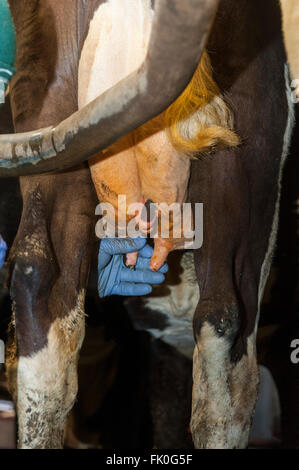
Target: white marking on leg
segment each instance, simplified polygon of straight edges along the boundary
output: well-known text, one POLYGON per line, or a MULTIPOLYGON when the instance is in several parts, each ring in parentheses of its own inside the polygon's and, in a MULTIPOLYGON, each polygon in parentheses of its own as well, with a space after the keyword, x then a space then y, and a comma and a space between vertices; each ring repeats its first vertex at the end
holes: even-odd
POLYGON ((194 383, 193 387, 191 428, 193 433, 194 443, 197 448, 238 448, 246 447, 250 428, 251 414, 256 400, 258 377, 255 349, 255 335, 250 336, 247 341, 247 354, 234 366, 231 362, 230 354, 231 344, 226 338, 217 335, 213 326, 206 322, 202 326, 199 340, 194 352, 194 358, 193 375, 194 383))
POLYGON ((23 448, 61 448, 63 441, 63 434, 66 417, 74 402, 77 392, 77 367, 78 355, 85 335, 84 308, 85 291, 80 291, 75 308, 64 318, 57 318, 51 326, 47 337, 48 343, 42 350, 29 357, 20 357, 18 362, 17 379, 17 407, 19 426, 19 446, 23 448))

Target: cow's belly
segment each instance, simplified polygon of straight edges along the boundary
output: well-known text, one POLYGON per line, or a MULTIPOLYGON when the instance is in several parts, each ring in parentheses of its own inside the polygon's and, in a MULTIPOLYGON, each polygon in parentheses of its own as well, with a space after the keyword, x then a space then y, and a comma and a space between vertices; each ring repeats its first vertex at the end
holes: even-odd
MULTIPOLYGON (((163 202, 169 204, 176 202, 183 203, 186 195, 190 166, 189 158, 178 153, 172 146, 164 129, 164 118, 160 116, 142 128, 125 137, 115 144, 90 160, 91 175, 100 201, 109 203, 114 207, 118 219, 122 218, 129 222, 136 214, 124 214, 122 207, 118 205, 118 195, 126 195, 127 208, 134 203, 144 204, 148 200, 158 203, 163 202)), ((90 25, 89 32, 84 44, 80 60, 79 69, 78 98, 80 108, 104 92, 139 67, 145 58, 152 24, 153 13, 150 0, 110 0, 98 8, 90 25)), ((172 249, 181 246, 183 239, 174 238, 170 228, 170 237, 164 239, 157 237, 155 241, 155 250, 151 263, 153 269, 159 269, 172 249)), ((133 254, 129 261, 131 265, 136 261, 133 254)), ((140 222, 140 212, 135 218, 140 222)))

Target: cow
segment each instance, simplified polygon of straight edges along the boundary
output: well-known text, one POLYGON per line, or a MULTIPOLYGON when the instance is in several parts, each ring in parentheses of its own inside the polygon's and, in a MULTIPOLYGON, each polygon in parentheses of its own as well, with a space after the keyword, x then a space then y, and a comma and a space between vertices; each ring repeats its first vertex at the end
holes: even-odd
MULTIPOLYGON (((10 254, 13 309, 7 360, 7 373, 18 414, 20 448, 61 448, 65 422, 77 394, 77 361, 84 334, 84 299, 94 247, 95 207, 98 201, 85 161, 164 112, 176 101, 198 69, 204 46, 209 53, 216 90, 210 100, 220 100, 221 115, 225 115, 221 132, 228 147, 190 161, 190 181, 185 169, 182 175, 190 203, 204 203, 204 245, 193 253, 200 296, 196 305, 193 326, 196 343, 194 350, 191 430, 195 448, 246 448, 251 419, 257 395, 258 381, 255 341, 261 299, 271 264, 277 229, 281 177, 294 122, 293 105, 290 98, 289 78, 281 29, 281 15, 278 3, 266 1, 200 0, 143 2, 155 11, 149 42, 143 64, 93 101, 81 100, 82 108, 78 112, 78 78, 81 55, 89 35, 89 28, 99 8, 115 2, 58 0, 9 0, 16 28, 18 52, 15 76, 11 84, 12 108, 16 135, 0 136, 0 176, 20 176, 23 210, 18 232, 10 254)), ((132 145, 130 138, 125 147, 132 145)), ((215 142, 211 139, 208 150, 215 142)))

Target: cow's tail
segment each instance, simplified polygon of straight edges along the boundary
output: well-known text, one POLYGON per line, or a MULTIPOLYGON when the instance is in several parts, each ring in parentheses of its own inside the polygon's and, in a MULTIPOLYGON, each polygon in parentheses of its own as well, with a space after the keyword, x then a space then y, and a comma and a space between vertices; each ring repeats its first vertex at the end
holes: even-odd
POLYGON ((192 157, 196 154, 208 152, 210 150, 235 146, 239 144, 239 139, 233 130, 234 121, 232 112, 229 108, 212 76, 212 66, 207 52, 205 51, 194 75, 189 85, 176 101, 165 111, 165 125, 168 131, 169 137, 174 147, 179 151, 192 157))

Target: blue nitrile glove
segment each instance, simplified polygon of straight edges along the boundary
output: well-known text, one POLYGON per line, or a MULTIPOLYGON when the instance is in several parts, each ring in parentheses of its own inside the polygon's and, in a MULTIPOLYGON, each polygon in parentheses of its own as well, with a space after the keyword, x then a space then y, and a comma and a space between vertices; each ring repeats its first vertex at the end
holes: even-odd
POLYGON ((14 64, 15 66, 16 52, 16 36, 14 24, 10 11, 9 6, 7 0, 0 0, 0 104, 4 103, 4 99, 5 93, 8 83, 11 79, 15 71, 14 64))
POLYGON ((160 270, 156 272, 152 271, 149 266, 153 250, 150 246, 146 244, 146 239, 138 237, 133 239, 113 238, 105 238, 101 240, 98 258, 98 293, 101 298, 111 295, 134 296, 140 296, 149 294, 152 290, 152 284, 161 284, 165 278, 164 274, 168 271, 168 267, 165 263, 160 270), (134 270, 125 266, 123 259, 124 255, 138 250, 138 259, 134 270))
POLYGON ((3 239, 1 235, 0 236, 0 269, 1 269, 4 263, 6 255, 7 247, 6 243, 3 239))

